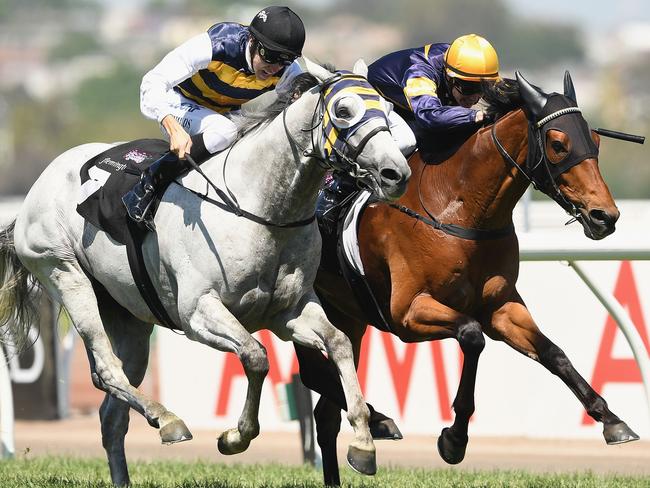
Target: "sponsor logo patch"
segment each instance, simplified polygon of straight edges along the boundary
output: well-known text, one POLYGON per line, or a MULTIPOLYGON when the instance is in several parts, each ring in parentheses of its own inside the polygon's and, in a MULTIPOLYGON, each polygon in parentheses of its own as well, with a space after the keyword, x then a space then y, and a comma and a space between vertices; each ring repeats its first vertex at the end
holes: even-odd
POLYGON ((150 156, 146 153, 137 149, 133 149, 124 155, 124 159, 132 161, 136 163, 137 164, 141 163, 150 156))

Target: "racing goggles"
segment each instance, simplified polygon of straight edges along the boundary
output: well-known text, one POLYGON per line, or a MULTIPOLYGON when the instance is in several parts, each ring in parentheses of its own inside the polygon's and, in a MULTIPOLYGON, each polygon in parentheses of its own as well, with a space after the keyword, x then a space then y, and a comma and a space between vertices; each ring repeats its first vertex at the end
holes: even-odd
POLYGON ((453 78, 452 81, 452 86, 458 90, 462 96, 471 96, 479 94, 483 92, 482 83, 479 81, 469 81, 453 78))
POLYGON ((264 46, 258 40, 258 52, 261 58, 265 63, 270 64, 278 64, 284 66, 288 66, 293 63, 297 56, 283 52, 273 51, 269 49, 264 46))

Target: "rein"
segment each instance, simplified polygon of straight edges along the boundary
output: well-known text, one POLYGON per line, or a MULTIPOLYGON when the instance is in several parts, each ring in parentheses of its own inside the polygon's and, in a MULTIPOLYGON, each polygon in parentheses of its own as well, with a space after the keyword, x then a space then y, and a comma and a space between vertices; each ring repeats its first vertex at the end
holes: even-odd
MULTIPOLYGON (((510 156, 496 135, 496 123, 492 125, 491 134, 495 146, 502 157, 506 161, 523 175, 535 189, 542 191, 559 204, 572 218, 567 224, 576 221, 583 222, 585 217, 580 213, 578 208, 563 195, 556 182, 556 177, 582 161, 587 154, 552 169, 543 145, 542 134, 545 125, 556 118, 573 113, 580 113, 580 109, 576 107, 567 107, 555 111, 536 122, 528 122, 528 151, 525 164, 521 166, 510 156), (543 170, 544 181, 540 181, 536 174, 537 170, 543 170)), ((429 211, 423 201, 421 191, 421 182, 424 171, 423 167, 418 188, 418 196, 422 207, 429 218, 423 216, 411 209, 401 205, 391 203, 387 205, 402 212, 452 236, 470 240, 479 240, 498 239, 512 234, 516 231, 512 223, 504 228, 492 230, 467 228, 453 224, 440 223, 429 211)))
MULTIPOLYGON (((346 139, 342 140, 351 151, 349 156, 334 148, 335 157, 326 154, 323 145, 314 140, 314 133, 318 127, 322 126, 321 140, 326 139, 325 129, 323 125, 323 119, 326 112, 325 103, 325 91, 327 87, 331 86, 344 79, 362 78, 356 75, 338 73, 318 85, 319 89, 319 101, 314 110, 311 127, 300 130, 311 133, 312 150, 301 147, 289 131, 286 120, 287 110, 290 104, 289 99, 282 113, 282 121, 291 146, 296 147, 301 151, 303 156, 315 159, 323 168, 344 171, 354 177, 361 184, 365 184, 362 180, 373 176, 369 171, 360 167, 356 160, 370 139, 379 132, 390 131, 387 125, 378 126, 369 131, 356 146, 352 146, 346 139)), ((193 159, 190 155, 185 156, 190 166, 202 176, 223 202, 216 200, 203 193, 187 188, 176 180, 175 183, 201 199, 235 215, 265 226, 281 228, 292 228, 310 225, 316 218, 316 212, 307 218, 296 221, 280 223, 274 222, 242 209, 235 196, 228 187, 226 180, 226 167, 230 153, 236 144, 236 143, 229 148, 225 158, 222 170, 227 193, 216 186, 193 159)))
MULTIPOLYGON (((224 210, 262 225, 280 228, 291 228, 304 226, 312 223, 316 217, 315 213, 306 219, 285 223, 276 223, 258 216, 241 208, 235 197, 226 185, 229 196, 215 185, 203 171, 190 155, 186 155, 187 160, 190 164, 206 181, 223 201, 223 203, 208 197, 207 192, 204 194, 186 187, 175 180, 175 183, 201 199, 218 207, 224 210)), ((224 182, 225 180, 225 168, 230 149, 224 162, 224 182)))
POLYGON ((392 203, 388 203, 387 205, 438 230, 442 231, 449 235, 468 240, 486 240, 503 238, 513 234, 515 230, 513 223, 501 229, 490 230, 486 229, 467 228, 453 224, 442 223, 438 220, 430 215, 426 208, 425 209, 430 218, 425 217, 411 209, 402 205, 392 203))
POLYGON ((387 203, 387 205, 438 230, 455 237, 468 240, 477 240, 475 241, 498 239, 509 236, 515 232, 513 223, 500 229, 485 229, 469 228, 453 224, 442 223, 435 217, 431 213, 427 208, 422 198, 422 194, 421 190, 422 184, 422 179, 426 165, 424 165, 420 174, 420 178, 418 184, 418 197, 421 205, 428 216, 428 218, 405 206, 393 203, 387 203))

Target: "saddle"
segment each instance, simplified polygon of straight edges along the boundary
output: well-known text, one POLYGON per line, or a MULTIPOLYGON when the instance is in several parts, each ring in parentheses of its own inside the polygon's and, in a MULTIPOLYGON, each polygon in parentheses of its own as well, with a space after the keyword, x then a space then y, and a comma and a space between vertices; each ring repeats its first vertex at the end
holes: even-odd
MULTIPOLYGON (((81 184, 80 201, 77 206, 77 211, 84 219, 105 232, 114 240, 126 246, 128 261, 135 283, 143 298, 160 325, 173 329, 180 329, 169 316, 158 296, 146 268, 142 251, 142 244, 147 233, 128 217, 121 199, 139 180, 143 171, 169 150, 169 142, 157 139, 139 139, 113 147, 87 161, 80 170, 81 184)), ((164 191, 155 196, 153 211, 155 212, 164 191)), ((92 285, 102 287, 95 280, 92 285)))
POLYGON ((322 241, 320 268, 343 277, 349 286, 370 324, 382 331, 391 332, 390 324, 385 318, 366 279, 358 250, 357 238, 359 221, 365 209, 370 204, 377 202, 377 199, 366 191, 359 190, 351 177, 336 175, 320 190, 316 213, 322 241))
MULTIPOLYGON (((126 211, 121 199, 139 180, 144 170, 169 150, 169 143, 159 139, 139 139, 113 147, 92 158, 83 165, 80 171, 81 183, 81 190, 80 201, 77 207, 77 212, 88 221, 110 235, 113 239, 121 244, 126 244, 128 237, 128 232, 126 223, 128 219, 126 211)), ((157 208, 162 195, 157 195, 153 211, 157 208)))

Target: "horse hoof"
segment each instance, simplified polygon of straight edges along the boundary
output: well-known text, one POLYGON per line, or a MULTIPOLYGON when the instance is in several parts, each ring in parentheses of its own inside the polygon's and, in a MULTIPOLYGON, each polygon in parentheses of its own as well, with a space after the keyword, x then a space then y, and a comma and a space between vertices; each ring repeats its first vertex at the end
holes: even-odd
POLYGON ((370 432, 374 440, 399 440, 403 439, 403 435, 395 423, 393 419, 386 417, 385 418, 377 420, 370 419, 369 426, 370 432))
POLYGON ((639 436, 628 427, 626 423, 621 421, 621 422, 614 424, 606 424, 603 430, 603 434, 607 444, 610 445, 614 445, 639 440, 639 436))
POLYGON ((442 431, 437 443, 438 451, 442 459, 449 464, 459 464, 464 458, 468 441, 467 436, 463 439, 459 439, 454 436, 449 428, 444 428, 442 431))
POLYGON ((369 475, 374 475, 377 470, 375 450, 364 450, 351 445, 348 449, 347 460, 350 467, 360 474, 369 475))
POLYGON ((220 435, 217 441, 217 447, 220 453, 224 455, 231 455, 238 454, 244 451, 248 448, 250 441, 243 441, 240 433, 238 429, 234 428, 225 431, 220 435))
POLYGON ((167 445, 189 440, 193 438, 192 434, 182 420, 176 419, 164 425, 159 432, 163 444, 167 445))

